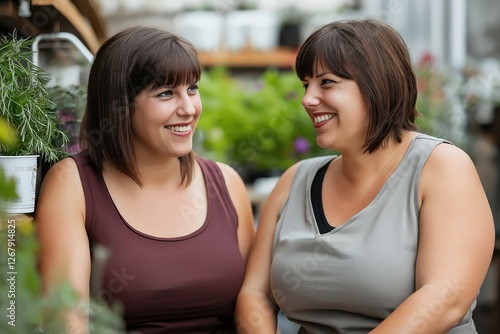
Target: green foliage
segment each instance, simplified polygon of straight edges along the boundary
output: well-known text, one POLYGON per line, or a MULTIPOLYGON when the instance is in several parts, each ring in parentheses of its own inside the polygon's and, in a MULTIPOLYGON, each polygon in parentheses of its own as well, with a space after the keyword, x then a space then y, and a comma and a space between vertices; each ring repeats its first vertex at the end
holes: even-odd
POLYGON ((273 70, 268 70, 251 86, 230 76, 227 69, 219 67, 203 73, 200 83, 200 93, 203 104, 203 112, 198 125, 198 130, 201 134, 201 149, 203 154, 214 159, 228 163, 234 167, 248 167, 262 170, 285 169, 301 159, 316 155, 331 153, 318 147, 315 141, 316 133, 309 118, 301 105, 301 100, 304 91, 301 82, 292 71, 280 72, 273 70), (300 143, 301 147, 296 146, 300 143))
POLYGON ((41 282, 37 267, 37 262, 39 247, 33 223, 32 221, 23 221, 16 218, 1 217, 2 224, 6 222, 7 226, 0 225, 0 271, 4 276, 0 282, 0 308, 3 312, 4 319, 0 322, 0 333, 15 334, 35 333, 36 328, 43 328, 43 334, 70 333, 71 324, 66 324, 65 315, 68 310, 73 310, 84 316, 91 316, 91 333, 114 334, 124 333, 121 308, 111 307, 101 300, 92 299, 88 305, 82 306, 78 303, 78 296, 69 284, 61 284, 45 296, 42 291, 41 282))
POLYGON ((18 141, 18 138, 17 133, 4 119, 0 119, 0 143, 3 143, 6 147, 11 148, 16 146, 18 141))
POLYGON ((10 147, 0 143, 0 154, 9 155, 39 154, 45 162, 55 162, 65 155, 64 146, 68 139, 66 135, 58 129, 58 122, 55 112, 55 107, 45 87, 49 80, 49 74, 32 62, 32 51, 31 46, 34 40, 30 38, 18 38, 15 32, 10 36, 3 36, 0 42, 0 114, 19 134, 19 145, 10 147))
MULTIPOLYGON (((17 197, 16 192, 16 184, 15 180, 6 176, 4 170, 0 166, 0 213, 3 212, 3 206, 6 201, 15 199, 17 197)), ((8 147, 14 147, 17 143, 17 134, 13 128, 4 120, 0 118, 0 143, 8 147)))
POLYGON ((71 85, 67 87, 56 85, 47 88, 51 101, 53 102, 57 109, 68 109, 74 112, 75 119, 80 119, 84 112, 86 104, 86 99, 87 93, 85 87, 80 86, 76 85, 71 85))
POLYGON ((85 87, 80 85, 72 85, 65 87, 57 85, 55 86, 48 87, 48 90, 51 100, 56 106, 56 113, 59 123, 59 129, 65 133, 69 140, 64 145, 64 150, 69 153, 76 153, 80 151, 79 138, 81 119, 85 111, 87 92, 85 87))
MULTIPOLYGON (((203 112, 198 125, 197 135, 199 140, 196 150, 210 158, 228 163, 237 169, 241 167, 260 170, 283 170, 299 160, 313 156, 336 153, 319 147, 316 143, 316 133, 308 116, 301 105, 301 99, 304 93, 302 85, 293 71, 267 70, 254 81, 250 82, 244 79, 231 76, 226 68, 220 67, 204 71, 200 83, 200 93, 203 104, 203 112)), ((460 147, 468 141, 464 125, 464 114, 456 95, 456 78, 442 70, 435 69, 432 59, 424 59, 415 68, 418 79, 418 89, 417 110, 424 116, 416 120, 421 132, 450 140, 460 147)))

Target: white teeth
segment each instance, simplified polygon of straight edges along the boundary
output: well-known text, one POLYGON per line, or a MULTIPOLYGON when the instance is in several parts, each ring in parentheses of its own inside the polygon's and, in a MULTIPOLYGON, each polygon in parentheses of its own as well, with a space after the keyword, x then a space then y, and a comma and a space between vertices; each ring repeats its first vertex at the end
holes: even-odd
POLYGON ((323 115, 314 117, 314 123, 318 123, 331 119, 336 115, 334 114, 329 114, 327 115, 323 115))
POLYGON ((189 125, 187 126, 167 126, 165 127, 175 132, 187 132, 191 130, 191 126, 189 125))

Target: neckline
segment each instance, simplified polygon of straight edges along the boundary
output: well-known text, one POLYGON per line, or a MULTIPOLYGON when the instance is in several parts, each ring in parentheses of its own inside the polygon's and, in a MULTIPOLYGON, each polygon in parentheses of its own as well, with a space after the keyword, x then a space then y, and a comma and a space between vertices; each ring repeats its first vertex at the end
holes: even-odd
MULTIPOLYGON (((207 196, 207 211, 205 219, 202 225, 197 229, 185 235, 174 237, 165 237, 157 236, 143 232, 137 229, 127 222, 116 205, 110 193, 101 171, 99 174, 100 181, 101 181, 105 190, 107 199, 109 200, 113 207, 116 214, 119 218, 123 225, 125 226, 134 233, 142 237, 153 240, 160 241, 180 241, 189 239, 195 237, 203 232, 207 228, 208 224, 208 218, 210 214, 211 210, 211 203, 210 198, 211 197, 207 196)), ((205 193, 208 186, 207 181, 205 166, 197 161, 199 160, 197 158, 196 161, 200 167, 205 186, 205 193)))
MULTIPOLYGON (((393 178, 398 174, 400 170, 403 166, 407 160, 409 155, 413 150, 417 139, 423 138, 426 136, 423 134, 418 134, 411 139, 411 140, 406 151, 398 165, 395 169, 387 179, 382 186, 370 203, 363 208, 355 214, 338 226, 333 227, 332 230, 325 233, 321 233, 319 229, 318 222, 315 215, 313 208, 310 190, 312 186, 312 181, 318 170, 325 166, 326 164, 330 164, 335 158, 331 159, 327 159, 324 163, 318 166, 312 176, 309 180, 309 191, 307 191, 308 205, 308 209, 311 213, 310 217, 314 219, 313 223, 317 236, 323 236, 330 235, 336 233, 352 223, 360 216, 378 201, 383 194, 393 178)), ((322 210, 324 205, 321 205, 322 210)), ((327 224, 329 222, 326 220, 327 224)))

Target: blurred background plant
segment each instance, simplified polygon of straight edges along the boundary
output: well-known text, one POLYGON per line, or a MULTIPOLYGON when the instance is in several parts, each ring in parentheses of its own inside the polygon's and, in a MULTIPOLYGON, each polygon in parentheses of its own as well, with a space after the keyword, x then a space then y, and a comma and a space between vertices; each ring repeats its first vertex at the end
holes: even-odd
MULTIPOLYGON (((315 141, 316 133, 301 104, 304 89, 293 71, 266 70, 257 79, 246 81, 231 76, 227 68, 218 67, 205 71, 200 82, 200 92, 203 104, 203 115, 200 119, 198 129, 197 151, 208 157, 228 163, 237 169, 244 178, 249 171, 267 171, 272 176, 276 175, 299 160, 313 156, 338 153, 319 148, 315 141)), ((464 79, 460 74, 448 69, 438 67, 434 55, 425 52, 415 66, 418 88, 417 109, 422 115, 417 121, 420 132, 447 139, 464 149, 469 149, 470 137, 468 130, 468 118, 462 94, 464 79)))
POLYGON ((468 131, 468 119, 466 105, 462 96, 462 88, 464 84, 464 77, 459 73, 448 68, 439 67, 435 58, 431 53, 427 52, 421 56, 414 68, 417 78, 417 86, 418 92, 417 105, 417 109, 422 116, 416 120, 420 132, 449 140, 458 146, 469 151, 470 135, 468 131))
POLYGON ((58 128, 67 135, 68 141, 62 145, 64 145, 64 150, 71 155, 80 151, 79 140, 79 135, 81 120, 85 110, 87 93, 86 88, 80 85, 71 85, 67 86, 55 85, 47 88, 51 100, 55 105, 56 115, 59 122, 58 128))
POLYGON ((200 82, 200 93, 203 104, 203 114, 198 125, 198 137, 196 150, 208 157, 228 163, 237 169, 246 178, 248 171, 279 173, 301 159, 313 156, 332 153, 318 147, 315 141, 316 133, 301 104, 304 89, 293 71, 279 71, 270 69, 264 72, 258 79, 247 82, 234 78, 224 66, 205 71, 200 82))

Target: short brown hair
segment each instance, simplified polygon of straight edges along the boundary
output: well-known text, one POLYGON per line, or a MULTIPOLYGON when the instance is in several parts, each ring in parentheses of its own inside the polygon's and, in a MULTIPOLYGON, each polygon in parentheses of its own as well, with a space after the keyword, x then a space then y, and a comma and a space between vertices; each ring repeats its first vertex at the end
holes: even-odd
MULTIPOLYGON (((180 37, 158 28, 150 27, 133 27, 121 31, 104 42, 96 54, 90 71, 87 95, 87 104, 81 127, 80 138, 82 150, 98 168, 102 169, 103 161, 107 161, 114 167, 130 177, 137 183, 142 186, 138 172, 132 143, 131 122, 134 111, 134 98, 145 89, 154 89, 161 86, 175 86, 183 84, 191 84, 200 80, 201 70, 196 49, 191 43, 180 37)), ((194 153, 190 152, 187 156, 180 157, 182 182, 190 183, 194 169, 194 153)))
POLYGON ((416 79, 407 45, 396 30, 384 22, 373 19, 362 19, 358 20, 341 20, 324 25, 311 34, 300 48, 296 60, 296 73, 301 80, 313 76, 318 65, 325 65, 336 75, 342 78, 356 81, 369 109, 368 118, 369 122, 366 141, 364 145, 365 151, 370 153, 383 146, 390 137, 401 143, 403 130, 416 130, 415 118, 420 115, 416 109, 417 89, 416 79))

